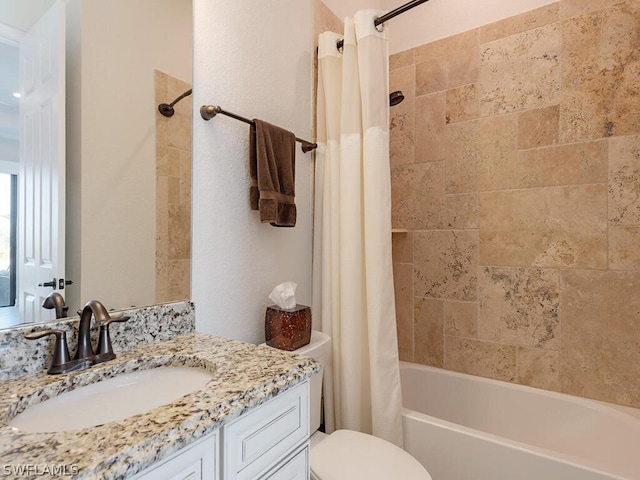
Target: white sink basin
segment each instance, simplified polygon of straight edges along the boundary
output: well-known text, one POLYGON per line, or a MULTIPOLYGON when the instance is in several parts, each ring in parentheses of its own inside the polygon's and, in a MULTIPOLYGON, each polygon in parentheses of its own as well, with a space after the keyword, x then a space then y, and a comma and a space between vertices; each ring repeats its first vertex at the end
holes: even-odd
POLYGON ((29 408, 10 421, 9 425, 24 432, 56 432, 93 427, 114 421, 121 420, 171 402, 202 387, 214 376, 203 370, 186 367, 160 367, 119 375, 115 377, 69 391, 29 408))

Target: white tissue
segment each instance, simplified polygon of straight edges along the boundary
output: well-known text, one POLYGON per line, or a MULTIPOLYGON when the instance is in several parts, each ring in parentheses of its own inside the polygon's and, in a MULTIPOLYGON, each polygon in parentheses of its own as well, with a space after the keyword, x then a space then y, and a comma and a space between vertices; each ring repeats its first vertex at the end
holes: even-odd
POLYGON ((269 295, 269 298, 278 306, 283 309, 291 309, 295 308, 296 304, 295 293, 297 286, 297 284, 293 282, 286 282, 276 286, 269 295))

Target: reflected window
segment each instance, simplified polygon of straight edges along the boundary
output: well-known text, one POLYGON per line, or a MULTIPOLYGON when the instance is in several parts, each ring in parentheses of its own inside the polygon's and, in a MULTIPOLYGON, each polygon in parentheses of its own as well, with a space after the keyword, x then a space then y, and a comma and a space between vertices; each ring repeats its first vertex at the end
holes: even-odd
POLYGON ((17 176, 9 174, 0 173, 0 307, 15 306, 16 300, 16 244, 17 208, 16 204, 17 198, 17 176))

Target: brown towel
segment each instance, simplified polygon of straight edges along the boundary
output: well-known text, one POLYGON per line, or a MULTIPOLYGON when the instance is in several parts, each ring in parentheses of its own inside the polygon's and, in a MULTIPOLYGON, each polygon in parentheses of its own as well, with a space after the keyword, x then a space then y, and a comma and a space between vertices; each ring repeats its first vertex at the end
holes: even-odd
POLYGON ((270 222, 272 226, 285 227, 295 227, 297 213, 294 201, 295 193, 295 135, 288 131, 260 120, 254 119, 254 124, 251 128, 250 141, 250 173, 251 177, 250 198, 251 209, 259 210, 261 223, 270 222))

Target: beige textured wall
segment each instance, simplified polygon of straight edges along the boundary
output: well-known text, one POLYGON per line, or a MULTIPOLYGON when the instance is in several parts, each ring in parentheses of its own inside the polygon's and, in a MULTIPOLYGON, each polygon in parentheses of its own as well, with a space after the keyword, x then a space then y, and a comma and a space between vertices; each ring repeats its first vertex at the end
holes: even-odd
MULTIPOLYGON (((155 302, 160 303, 190 298, 191 240, 191 186, 192 96, 181 99, 174 107, 175 114, 171 117, 165 117, 156 112, 156 237, 155 302)), ((192 86, 188 83, 156 70, 155 77, 156 104, 171 102, 192 86)))
POLYGON ((444 368, 627 405, 640 406, 640 190, 640 3, 636 0, 563 0, 524 14, 393 55, 390 76, 391 90, 402 89, 407 99, 392 110, 391 131, 393 226, 408 232, 393 234, 399 345, 402 359, 444 368))
MULTIPOLYGON (((207 122, 195 118, 193 123, 192 248, 191 297, 198 309, 196 327, 198 331, 254 343, 264 342, 264 317, 270 291, 281 282, 292 281, 297 282, 296 301, 309 306, 311 298, 312 219, 311 154, 296 148, 296 192, 297 220, 295 228, 276 228, 260 222, 257 213, 248 206, 249 177, 248 164, 249 127, 229 117, 222 116, 207 122)), ((194 37, 193 104, 197 107, 204 104, 220 104, 223 108, 249 118, 260 118, 294 132, 298 138, 311 139, 312 42, 313 0, 245 1, 213 0, 194 0, 194 37)))
POLYGON ((339 33, 343 31, 343 22, 327 5, 320 0, 314 0, 313 5, 313 28, 314 26, 313 36, 314 46, 317 46, 318 36, 325 31, 333 31, 339 33))

